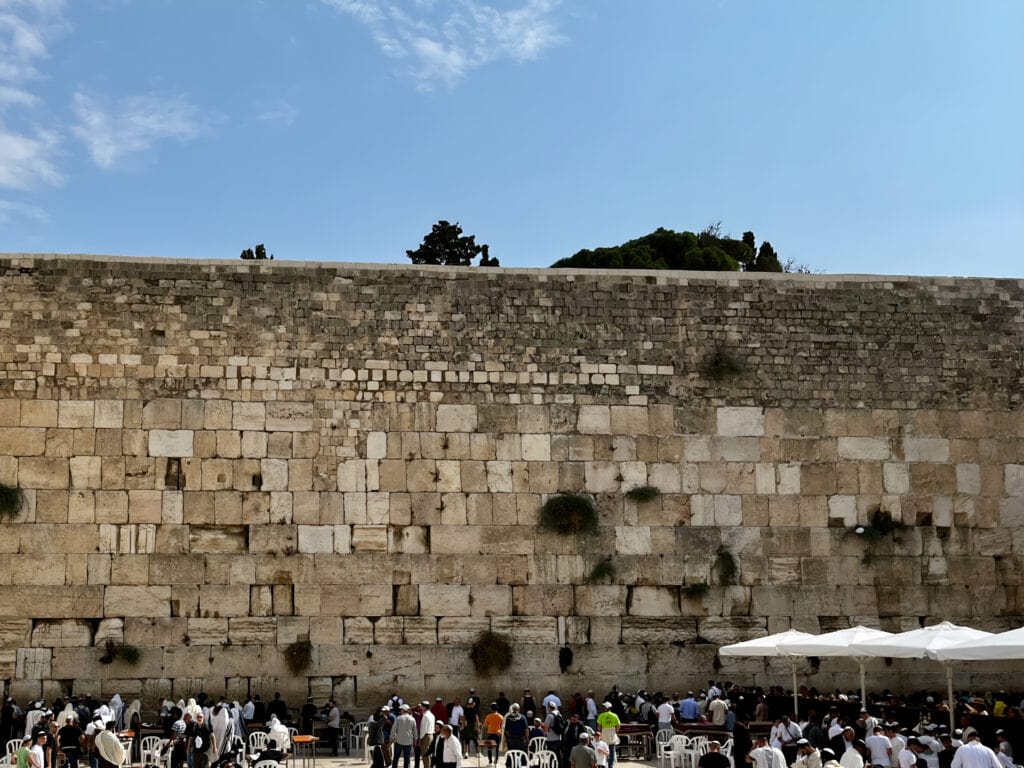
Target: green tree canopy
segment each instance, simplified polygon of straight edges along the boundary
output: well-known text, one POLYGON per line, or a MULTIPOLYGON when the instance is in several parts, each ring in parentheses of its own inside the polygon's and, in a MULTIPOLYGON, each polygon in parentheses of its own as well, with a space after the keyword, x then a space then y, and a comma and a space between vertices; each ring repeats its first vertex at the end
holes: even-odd
POLYGON ((240 258, 244 260, 270 260, 274 259, 273 253, 268 256, 265 246, 263 243, 255 245, 255 249, 249 248, 241 251, 240 258))
POLYGON ((551 267, 576 268, 699 270, 720 271, 764 271, 782 272, 783 268, 771 244, 765 241, 758 250, 753 232, 745 232, 740 240, 722 234, 720 224, 716 223, 697 233, 687 231, 681 232, 660 228, 649 234, 616 246, 581 250, 572 256, 556 261, 551 267))
POLYGON ((489 256, 489 246, 485 244, 477 245, 473 235, 465 236, 459 223, 452 224, 441 219, 424 238, 420 246, 415 250, 406 250, 407 255, 414 264, 457 266, 471 266, 474 258, 481 256, 480 266, 498 266, 498 259, 489 256))

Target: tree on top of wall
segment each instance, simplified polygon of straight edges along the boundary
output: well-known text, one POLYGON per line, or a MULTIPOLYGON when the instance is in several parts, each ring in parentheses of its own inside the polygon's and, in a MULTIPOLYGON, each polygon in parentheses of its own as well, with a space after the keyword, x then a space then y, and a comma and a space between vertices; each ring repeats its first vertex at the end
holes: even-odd
POLYGON ((473 259, 480 255, 479 266, 499 266, 498 258, 489 257, 489 246, 485 244, 477 244, 473 235, 464 236, 459 222, 453 224, 441 219, 424 238, 420 246, 415 250, 406 250, 407 256, 415 264, 455 266, 472 266, 473 259))

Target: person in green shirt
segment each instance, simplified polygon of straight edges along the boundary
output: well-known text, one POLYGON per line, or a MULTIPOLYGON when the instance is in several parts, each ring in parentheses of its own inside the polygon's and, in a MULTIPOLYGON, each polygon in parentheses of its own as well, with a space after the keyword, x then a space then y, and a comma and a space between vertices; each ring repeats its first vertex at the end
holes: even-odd
POLYGON ((617 735, 621 722, 619 718, 612 710, 612 704, 607 701, 603 703, 603 712, 597 716, 597 724, 602 734, 602 738, 609 747, 608 768, 614 768, 615 758, 615 748, 619 740, 617 735))
POLYGON ((23 740, 21 747, 15 752, 16 760, 16 768, 32 768, 31 757, 31 753, 30 749, 33 741, 31 737, 28 737, 23 740))

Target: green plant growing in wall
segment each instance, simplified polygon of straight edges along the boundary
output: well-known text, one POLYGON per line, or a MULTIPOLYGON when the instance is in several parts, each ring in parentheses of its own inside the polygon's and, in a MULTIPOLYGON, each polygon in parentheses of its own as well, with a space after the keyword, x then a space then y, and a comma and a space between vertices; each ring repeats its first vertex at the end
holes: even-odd
POLYGON ((116 661, 120 661, 129 666, 136 666, 140 662, 141 656, 141 651, 136 647, 132 645, 123 643, 117 643, 112 639, 106 639, 104 646, 104 655, 99 658, 99 663, 104 664, 110 664, 116 661))
POLYGON ((286 647, 284 653, 285 662, 289 669, 293 675, 299 675, 311 666, 313 658, 313 644, 307 639, 301 639, 293 642, 286 647))
POLYGON ((469 655, 477 673, 485 676, 504 671, 510 668, 513 658, 513 649, 507 638, 501 635, 488 630, 481 633, 471 647, 469 655))
POLYGON ((550 497, 541 508, 540 526, 545 529, 562 535, 585 534, 595 532, 598 526, 598 515, 593 499, 586 494, 561 494, 550 497))
POLYGON ((608 556, 597 562, 592 568, 586 580, 587 583, 592 584, 598 583, 604 581, 613 582, 617 574, 617 568, 612 558, 608 556))
POLYGON ((725 586, 730 586, 736 583, 738 572, 738 564, 734 556, 728 549, 723 546, 717 552, 713 567, 714 572, 718 574, 718 584, 725 586))
POLYGON ((689 584, 681 586, 681 592, 684 597, 688 599, 698 599, 707 595, 710 591, 710 587, 707 583, 699 582, 697 583, 689 584))
POLYGON ((848 534, 862 539, 866 547, 861 557, 863 565, 870 565, 874 560, 876 555, 873 544, 888 537, 892 537, 897 532, 906 528, 905 524, 892 518, 891 514, 877 506, 871 513, 869 523, 865 526, 854 526, 847 530, 848 534))
POLYGON ((719 348, 708 354, 704 359, 702 367, 704 375, 711 381, 720 381, 740 375, 745 372, 745 366, 735 354, 727 350, 719 348))
POLYGON ((626 498, 637 503, 646 503, 652 501, 661 495, 661 491, 657 487, 649 485, 636 487, 631 489, 624 494, 626 498))
POLYGON ((20 512, 24 503, 24 495, 21 489, 16 486, 10 486, 0 482, 0 520, 7 518, 12 519, 16 517, 20 512))

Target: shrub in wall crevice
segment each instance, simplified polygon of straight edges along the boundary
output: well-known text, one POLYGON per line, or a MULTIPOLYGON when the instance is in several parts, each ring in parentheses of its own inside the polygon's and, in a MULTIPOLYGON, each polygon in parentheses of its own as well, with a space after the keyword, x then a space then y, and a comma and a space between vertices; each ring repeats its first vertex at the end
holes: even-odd
POLYGON ((562 535, 585 534, 596 531, 599 520, 593 498, 584 494, 561 494, 549 497, 541 509, 540 524, 542 528, 562 535))
POLYGON ((504 636, 488 630, 481 633, 471 647, 469 655, 477 673, 484 676, 505 671, 510 668, 513 658, 513 649, 508 639, 504 636))

